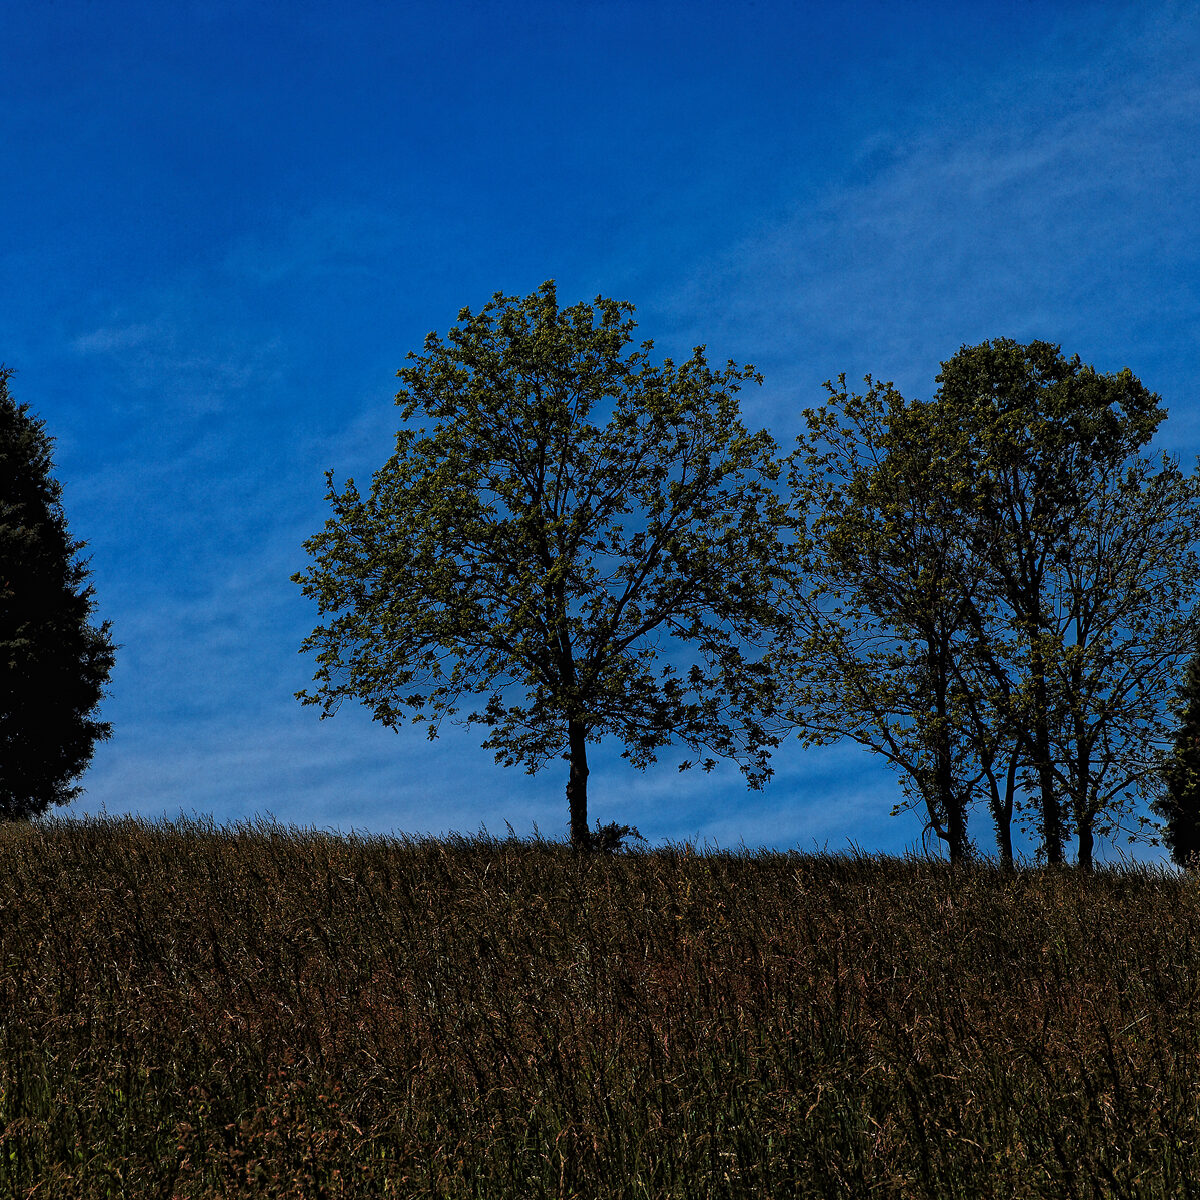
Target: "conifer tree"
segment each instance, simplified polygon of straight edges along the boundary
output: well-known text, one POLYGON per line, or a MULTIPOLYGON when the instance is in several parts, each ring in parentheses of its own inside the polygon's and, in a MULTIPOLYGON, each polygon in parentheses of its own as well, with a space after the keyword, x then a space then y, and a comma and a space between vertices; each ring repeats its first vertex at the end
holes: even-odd
POLYGON ((1163 776, 1166 787, 1165 794, 1152 806, 1164 822, 1163 838, 1175 863, 1182 866, 1195 866, 1200 858, 1200 649, 1190 662, 1176 704, 1181 723, 1174 738, 1174 746, 1164 765, 1163 776))
POLYGON ((12 371, 0 366, 0 820, 26 819, 74 799, 82 789, 72 785, 90 762, 95 742, 110 737, 111 726, 93 718, 115 659, 109 623, 90 624, 94 604, 87 563, 78 556, 85 543, 70 538, 61 502, 61 486, 52 476, 51 439, 26 405, 17 405, 7 390, 12 371))

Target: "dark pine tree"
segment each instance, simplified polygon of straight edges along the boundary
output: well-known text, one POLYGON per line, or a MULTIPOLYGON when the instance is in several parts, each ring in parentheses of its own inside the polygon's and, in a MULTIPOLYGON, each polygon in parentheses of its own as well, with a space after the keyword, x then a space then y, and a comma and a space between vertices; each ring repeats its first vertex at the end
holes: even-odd
POLYGON ((111 725, 93 719, 115 658, 109 623, 92 625, 93 589, 87 585, 87 562, 77 556, 86 543, 70 538, 61 502, 61 486, 52 476, 51 439, 26 405, 17 405, 8 392, 11 371, 0 366, 0 820, 20 820, 44 813, 50 806, 68 803, 83 789, 72 785, 90 763, 95 742, 110 737, 111 725))
POLYGON ((1153 809, 1164 819, 1164 840, 1175 864, 1196 867, 1200 861, 1200 649, 1190 662, 1178 696, 1177 707, 1181 723, 1175 736, 1173 749, 1164 766, 1163 775, 1166 785, 1165 795, 1153 804, 1153 809))

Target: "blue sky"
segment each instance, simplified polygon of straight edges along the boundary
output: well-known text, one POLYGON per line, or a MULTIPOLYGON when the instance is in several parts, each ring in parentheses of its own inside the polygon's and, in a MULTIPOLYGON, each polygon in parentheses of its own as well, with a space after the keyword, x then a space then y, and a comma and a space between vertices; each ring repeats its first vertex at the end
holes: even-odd
MULTIPOLYGON (((565 764, 534 777, 495 766, 478 730, 388 732, 348 706, 324 723, 292 698, 313 672, 296 648, 318 618, 289 577, 306 563, 300 543, 325 522, 324 469, 365 482, 389 455, 400 415, 392 402, 405 354, 498 291, 523 296, 553 277, 563 304, 602 294, 635 303, 640 335, 676 358, 703 342, 713 360, 753 361, 766 383, 743 393, 745 420, 789 445, 830 376, 891 378, 907 396, 930 396, 940 361, 984 338, 1048 339, 1106 371, 1129 365, 1171 410, 1156 444, 1193 465, 1200 443, 1195 385, 1200 281, 1200 10, 1195 3, 668 3, 661 0, 440 3, 0 0, 0 134, 6 182, 0 197, 0 360, 17 369, 12 392, 48 423, 72 533, 89 541, 99 616, 112 620, 120 649, 104 714, 114 725, 69 813, 206 814, 226 822, 268 811, 284 822, 350 831, 471 832, 566 833, 565 764)), ((898 851, 919 844, 920 822, 887 815, 898 794, 893 777, 853 746, 806 751, 794 742, 777 753, 772 784, 749 793, 735 769, 679 775, 669 761, 639 774, 606 745, 592 753, 592 817, 635 824, 653 843, 688 838, 707 844, 898 851)), ((973 830, 985 850, 991 834, 981 812, 973 830)))

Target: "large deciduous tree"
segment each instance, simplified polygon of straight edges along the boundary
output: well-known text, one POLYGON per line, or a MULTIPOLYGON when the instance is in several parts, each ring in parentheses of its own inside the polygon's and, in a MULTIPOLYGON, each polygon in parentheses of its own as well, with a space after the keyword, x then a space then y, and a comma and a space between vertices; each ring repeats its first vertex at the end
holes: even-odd
POLYGON ((865 397, 832 388, 833 405, 808 413, 810 431, 792 458, 792 490, 810 513, 808 589, 788 605, 808 632, 792 683, 800 717, 814 741, 849 736, 883 752, 906 775, 908 790, 925 802, 931 827, 948 843, 952 860, 966 857, 966 811, 981 796, 992 812, 1002 860, 1012 861, 1011 824, 1017 785, 1048 862, 1063 862, 1065 836, 1077 832, 1079 865, 1091 866, 1095 836, 1122 828, 1134 797, 1147 791, 1164 736, 1166 682, 1195 642, 1200 571, 1193 548, 1200 523, 1200 480, 1138 454, 1165 415, 1157 400, 1128 370, 1104 376, 1042 341, 1023 345, 1003 339, 963 349, 944 365, 933 402, 906 401, 888 385, 871 384, 865 397))
POLYGON ((70 538, 61 501, 61 485, 52 477, 52 440, 26 405, 17 405, 8 389, 11 371, 0 367, 0 820, 26 819, 73 800, 83 790, 73 783, 90 763, 95 743, 109 738, 112 727, 94 717, 115 659, 109 623, 91 624, 94 602, 86 561, 78 556, 86 543, 70 538))
POLYGON ((340 493, 326 474, 333 517, 306 544, 313 565, 293 578, 330 618, 302 644, 317 655, 316 690, 297 697, 331 715, 346 697, 361 701, 385 727, 427 719, 432 739, 443 718, 485 725, 497 762, 535 772, 559 755, 569 760, 570 837, 578 849, 593 845, 587 822, 587 746, 606 735, 620 740, 625 758, 641 769, 674 741, 710 770, 720 755, 737 761, 753 788, 769 777, 768 754, 780 739, 774 721, 776 680, 764 651, 781 621, 774 601, 788 570, 784 507, 771 488, 780 471, 773 438, 744 428, 735 396, 742 382, 761 379, 750 366, 711 370, 700 346, 685 363, 651 361, 652 342, 632 350, 632 305, 603 298, 559 309, 552 281, 524 299, 497 295, 477 314, 464 307, 446 338, 431 334, 399 375, 404 387, 396 398, 406 424, 418 416, 433 426, 398 431, 395 453, 377 473, 365 498, 350 479, 340 493), (460 705, 478 696, 483 702, 462 715, 460 705))
POLYGON ((869 380, 865 395, 848 393, 843 376, 837 387, 827 384, 832 404, 804 413, 809 428, 790 461, 789 480, 798 511, 808 514, 807 529, 798 542, 803 556, 802 586, 782 602, 802 633, 791 654, 790 686, 796 720, 809 742, 822 743, 848 737, 882 755, 901 775, 908 803, 924 809, 925 824, 945 843, 952 862, 962 862, 972 855, 967 823, 971 793, 978 780, 972 753, 979 713, 964 676, 966 643, 977 639, 981 605, 952 517, 940 449, 919 406, 910 404, 890 385, 869 380))
MULTIPOLYGON (((1103 375, 1053 344, 997 339, 962 349, 942 366, 935 405, 930 409, 944 443, 951 448, 948 483, 983 581, 1008 611, 1009 625, 1019 642, 1029 764, 1037 780, 1040 833, 1047 862, 1062 864, 1071 811, 1064 803, 1062 746, 1053 745, 1065 711, 1091 702, 1071 696, 1070 654, 1077 670, 1087 657, 1094 665, 1104 654, 1098 642, 1090 655, 1077 639, 1087 636, 1087 607, 1123 608, 1127 591, 1137 588, 1135 563, 1111 580, 1103 540, 1086 549, 1104 518, 1096 511, 1111 501, 1128 510, 1135 492, 1105 498, 1105 481, 1149 441, 1166 414, 1153 394, 1129 370, 1103 375)), ((1090 865, 1090 826, 1082 826, 1084 865, 1090 865)), ((1077 726, 1068 754, 1082 753, 1077 726)), ((1127 637, 1126 652, 1140 653, 1127 637)))
POLYGON ((1133 455, 1120 464, 1097 469, 1083 491, 1084 504, 1057 546, 1052 567, 1054 604, 1045 608, 1049 621, 1044 638, 1051 696, 1050 751, 1053 782, 1076 836, 1078 865, 1092 867, 1095 837, 1126 829, 1136 801, 1157 792, 1162 752, 1171 739, 1170 693, 1200 633, 1200 563, 1194 550, 1200 531, 1200 477, 1184 475, 1173 460, 1133 455))

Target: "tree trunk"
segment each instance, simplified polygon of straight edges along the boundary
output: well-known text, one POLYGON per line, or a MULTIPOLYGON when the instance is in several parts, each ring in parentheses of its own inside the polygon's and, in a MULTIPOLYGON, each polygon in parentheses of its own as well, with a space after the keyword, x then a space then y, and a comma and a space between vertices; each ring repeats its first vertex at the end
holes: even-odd
POLYGON ((950 861, 952 865, 961 865, 970 859, 966 815, 964 807, 957 797, 951 797, 952 802, 948 810, 948 824, 950 861))
POLYGON ((591 839, 588 827, 587 798, 587 779, 589 772, 586 754, 586 729, 582 721, 569 720, 568 725, 570 771, 566 792, 569 806, 571 844, 577 850, 591 849, 591 839))
POLYGON ((1011 871, 1014 867, 1014 861, 1011 830, 1011 815, 996 822, 996 839, 1002 870, 1011 871))
POLYGON ((1090 802, 1093 794, 1091 763, 1093 740, 1081 715, 1081 698, 1084 692, 1081 663, 1077 655, 1072 666, 1072 695, 1074 718, 1074 741, 1076 750, 1074 812, 1077 829, 1077 867, 1087 873, 1093 871, 1094 825, 1095 810, 1090 802))
POLYGON ((1049 759, 1049 744, 1044 727, 1035 730, 1035 744, 1038 757, 1037 770, 1040 788, 1044 847, 1048 864, 1058 866, 1064 863, 1063 835, 1060 809, 1055 790, 1053 775, 1049 759))
POLYGON ((1094 839, 1090 819, 1079 821, 1078 834, 1078 859, 1077 864, 1080 869, 1087 872, 1092 871, 1094 866, 1093 852, 1094 846, 1094 839))
POLYGON ((1035 648, 1032 657, 1032 670, 1034 682, 1034 725, 1033 750, 1041 795, 1042 829, 1047 864, 1055 866, 1064 864, 1063 837, 1061 811, 1055 788, 1051 758, 1047 694, 1044 661, 1041 651, 1035 648))
POLYGON ((929 639, 930 672, 935 682, 936 739, 935 744, 935 785, 939 803, 945 815, 947 840, 951 864, 961 864, 969 858, 966 826, 967 822, 963 797, 956 785, 953 762, 953 749, 949 733, 949 680, 947 666, 949 651, 947 638, 929 639))

